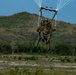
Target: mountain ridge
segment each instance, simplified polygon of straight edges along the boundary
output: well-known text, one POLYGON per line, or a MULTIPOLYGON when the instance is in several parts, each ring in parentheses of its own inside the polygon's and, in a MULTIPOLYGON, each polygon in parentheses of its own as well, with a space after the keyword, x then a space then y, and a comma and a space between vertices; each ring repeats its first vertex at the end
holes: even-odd
MULTIPOLYGON (((19 12, 21 13, 17 13, 15 14, 10 16, 6 16, 0 17, 0 39, 9 40, 7 41, 11 40, 9 41, 13 40, 17 40, 19 41, 22 40, 20 41, 24 40, 22 41, 29 39, 27 40, 31 39, 31 38, 36 40, 37 36, 37 32, 36 32, 38 21, 38 15, 37 14, 33 14, 26 12, 19 12)), ((60 40, 59 39, 63 40, 61 39, 66 40, 68 44, 69 40, 75 39, 76 35, 75 36, 76 30, 76 24, 67 23, 62 21, 56 21, 57 25, 56 26, 56 30, 57 28, 56 32, 53 33, 53 35, 52 40, 56 39, 60 40)), ((54 26, 54 21, 53 23, 53 28, 54 26)), ((74 42, 73 40, 72 43, 74 42)))

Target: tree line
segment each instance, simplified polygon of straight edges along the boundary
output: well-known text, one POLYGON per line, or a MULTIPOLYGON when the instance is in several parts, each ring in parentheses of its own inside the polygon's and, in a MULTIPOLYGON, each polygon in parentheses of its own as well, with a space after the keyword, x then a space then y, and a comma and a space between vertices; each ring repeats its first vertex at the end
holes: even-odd
MULTIPOLYGON (((35 41, 33 40, 26 41, 24 42, 19 42, 14 40, 12 41, 1 40, 0 38, 0 53, 7 54, 21 53, 48 53, 46 45, 45 45, 42 43, 38 46, 39 47, 34 50, 33 49, 35 41)), ((52 46, 51 45, 51 49, 49 53, 51 54, 62 55, 71 55, 75 56, 76 54, 76 45, 67 44, 61 43, 57 43, 59 44, 56 44, 52 46)))

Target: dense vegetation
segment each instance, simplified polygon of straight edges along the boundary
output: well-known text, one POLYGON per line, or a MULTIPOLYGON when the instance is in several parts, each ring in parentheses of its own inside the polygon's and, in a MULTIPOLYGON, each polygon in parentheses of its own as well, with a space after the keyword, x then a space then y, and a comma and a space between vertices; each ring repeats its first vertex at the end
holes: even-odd
POLYGON ((12 69, 5 71, 6 70, 0 71, 0 75, 67 75, 65 74, 70 75, 76 75, 76 72, 63 71, 55 70, 50 69, 50 71, 46 72, 44 69, 38 68, 34 71, 27 69, 26 68, 20 69, 16 66, 14 69, 12 69))
MULTIPOLYGON (((36 31, 38 19, 38 15, 34 14, 31 14, 26 12, 23 12, 9 16, 0 16, 0 53, 21 53, 32 52, 33 47, 35 42, 37 38, 37 34, 36 31)), ((74 24, 72 24, 60 21, 57 21, 57 28, 56 32, 54 32, 52 37, 51 40, 51 44, 52 50, 50 52, 51 54, 66 55, 76 55, 76 25, 74 24)), ((42 42, 34 52, 42 53, 45 52, 43 53, 47 52, 47 51, 46 44, 45 46, 42 42)), ((54 25, 53 26, 54 28, 54 25)))

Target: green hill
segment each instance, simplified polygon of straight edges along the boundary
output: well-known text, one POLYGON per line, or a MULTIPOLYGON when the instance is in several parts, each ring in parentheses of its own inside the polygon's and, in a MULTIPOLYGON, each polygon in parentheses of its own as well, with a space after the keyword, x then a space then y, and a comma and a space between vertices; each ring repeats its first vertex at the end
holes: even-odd
POLYGON ((22 13, 15 14, 11 16, 6 16, 0 17, 0 38, 5 40, 9 40, 7 41, 12 40, 20 40, 18 41, 22 40, 20 41, 24 40, 23 41, 27 39, 29 36, 29 39, 32 34, 33 36, 33 31, 34 33, 36 29, 35 28, 37 25, 37 17, 39 16, 25 12, 20 12, 22 13))
MULTIPOLYGON (((38 15, 29 13, 27 12, 20 12, 22 13, 18 13, 10 16, 0 16, 0 40, 10 41, 14 41, 12 40, 20 42, 25 42, 31 40, 36 40, 37 39, 37 35, 36 30, 38 22, 38 15)), ((73 24, 60 21, 57 21, 57 28, 56 26, 57 29, 55 33, 54 31, 52 38, 51 37, 51 42, 52 46, 53 46, 60 43, 71 45, 76 45, 76 24, 73 24)), ((53 26, 54 28, 54 23, 53 26)))

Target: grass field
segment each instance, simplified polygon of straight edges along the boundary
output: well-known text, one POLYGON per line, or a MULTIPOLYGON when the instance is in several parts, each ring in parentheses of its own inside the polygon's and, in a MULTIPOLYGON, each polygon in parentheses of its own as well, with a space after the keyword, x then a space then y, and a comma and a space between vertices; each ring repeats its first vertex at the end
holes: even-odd
POLYGON ((0 75, 76 75, 76 72, 72 71, 74 72, 66 71, 62 71, 60 70, 61 71, 57 70, 52 70, 46 71, 42 69, 37 69, 33 71, 34 70, 22 69, 16 69, 10 70, 12 69, 8 70, 0 70, 0 75))
POLYGON ((0 55, 0 75, 76 75, 76 57, 74 56, 58 56, 54 55, 56 56, 44 54, 41 55, 37 54, 19 54, 17 55, 0 55))

